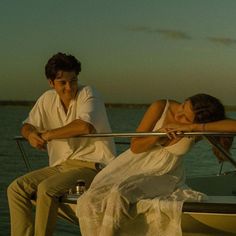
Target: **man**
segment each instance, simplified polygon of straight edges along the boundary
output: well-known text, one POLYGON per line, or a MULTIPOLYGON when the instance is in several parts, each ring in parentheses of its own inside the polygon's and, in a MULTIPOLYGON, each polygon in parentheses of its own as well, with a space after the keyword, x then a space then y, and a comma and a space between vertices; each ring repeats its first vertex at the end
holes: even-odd
POLYGON ((99 170, 99 164, 108 164, 114 157, 114 144, 111 139, 87 138, 76 138, 74 137, 82 134, 110 132, 110 129, 104 105, 96 92, 91 87, 78 84, 78 75, 81 70, 81 63, 73 56, 62 53, 58 53, 48 60, 48 62, 45 67, 45 74, 52 89, 45 92, 38 100, 30 112, 21 129, 22 134, 34 148, 42 150, 47 149, 49 157, 49 166, 29 173, 13 181, 8 188, 8 197, 11 219, 11 232, 12 236, 23 236, 38 235, 49 236, 53 234, 56 221, 59 203, 59 197, 63 195, 69 188, 73 186, 78 179, 84 179, 87 189, 99 170), (33 217, 31 199, 36 195, 36 206, 35 217, 33 217))

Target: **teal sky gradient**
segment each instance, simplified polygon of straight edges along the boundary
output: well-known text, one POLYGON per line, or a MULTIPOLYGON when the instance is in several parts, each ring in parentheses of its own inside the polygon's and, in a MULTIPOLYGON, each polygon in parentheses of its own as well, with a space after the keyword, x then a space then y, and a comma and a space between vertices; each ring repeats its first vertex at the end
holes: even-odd
POLYGON ((150 103, 156 99, 167 98, 181 100, 193 94, 202 92, 211 94, 221 99, 225 105, 236 105, 236 13, 236 0, 230 0, 122 0, 118 1, 106 0, 38 0, 1 0, 0 5, 1 51, 0 57, 1 63, 0 77, 1 81, 0 92, 0 100, 36 100, 48 87, 44 74, 44 66, 49 57, 60 51, 72 54, 82 61, 82 71, 79 77, 82 83, 92 85, 98 89, 107 103, 150 103))

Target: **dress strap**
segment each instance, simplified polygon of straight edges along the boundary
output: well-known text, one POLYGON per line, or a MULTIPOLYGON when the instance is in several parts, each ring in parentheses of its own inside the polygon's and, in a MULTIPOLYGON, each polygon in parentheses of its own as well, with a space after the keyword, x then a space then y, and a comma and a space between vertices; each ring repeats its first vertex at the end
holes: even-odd
POLYGON ((169 102, 170 101, 166 100, 166 104, 163 112, 160 118, 155 125, 153 129, 153 131, 156 131, 161 128, 164 120, 166 116, 167 111, 168 111, 169 106, 169 102))

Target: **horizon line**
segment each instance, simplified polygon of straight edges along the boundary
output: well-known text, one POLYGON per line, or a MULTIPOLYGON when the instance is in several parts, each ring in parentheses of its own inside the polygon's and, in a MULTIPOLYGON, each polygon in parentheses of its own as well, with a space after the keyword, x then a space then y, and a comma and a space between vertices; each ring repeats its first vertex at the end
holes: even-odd
MULTIPOLYGON (((105 106, 109 108, 118 108, 122 107, 129 108, 145 108, 149 106, 151 104, 149 103, 142 103, 144 104, 136 103, 105 103, 105 106)), ((20 100, 0 100, 0 106, 32 106, 34 105, 36 101, 20 100)), ((224 105, 225 109, 228 111, 236 111, 236 105, 224 105)))
MULTIPOLYGON (((33 106, 35 104, 36 100, 18 100, 0 100, 0 106, 33 106)), ((142 104, 137 103, 104 103, 106 107, 147 107, 151 104, 146 103, 142 104)), ((236 106, 235 107, 236 109, 236 106)))

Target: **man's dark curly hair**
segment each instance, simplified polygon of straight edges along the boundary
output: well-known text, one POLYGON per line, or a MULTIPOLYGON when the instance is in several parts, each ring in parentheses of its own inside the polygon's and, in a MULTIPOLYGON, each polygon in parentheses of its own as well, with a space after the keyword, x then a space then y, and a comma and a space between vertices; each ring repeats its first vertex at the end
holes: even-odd
POLYGON ((195 116, 194 122, 199 123, 204 123, 211 122, 224 119, 226 118, 225 111, 225 109, 223 105, 220 101, 220 100, 210 95, 206 94, 197 94, 188 98, 187 100, 190 100, 195 116))
POLYGON ((45 66, 45 74, 47 78, 47 79, 51 79, 53 81, 56 77, 58 72, 61 71, 65 71, 69 72, 73 71, 78 75, 81 70, 81 64, 74 56, 59 52, 60 53, 58 53, 54 55, 50 58, 45 66))

